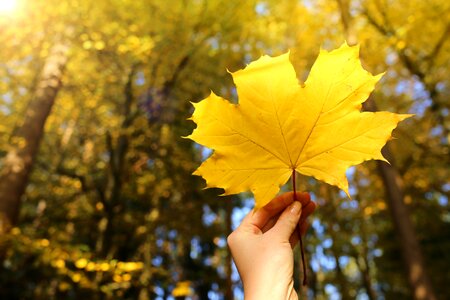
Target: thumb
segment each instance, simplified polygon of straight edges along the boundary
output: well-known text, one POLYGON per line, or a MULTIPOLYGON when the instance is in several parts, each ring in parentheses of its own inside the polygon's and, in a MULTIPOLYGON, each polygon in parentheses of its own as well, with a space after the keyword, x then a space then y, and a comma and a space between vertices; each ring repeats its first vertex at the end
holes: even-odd
POLYGON ((280 216, 273 228, 271 229, 272 233, 279 239, 283 241, 289 241, 292 234, 296 228, 300 218, 302 209, 301 203, 298 201, 294 201, 291 205, 286 208, 280 216))

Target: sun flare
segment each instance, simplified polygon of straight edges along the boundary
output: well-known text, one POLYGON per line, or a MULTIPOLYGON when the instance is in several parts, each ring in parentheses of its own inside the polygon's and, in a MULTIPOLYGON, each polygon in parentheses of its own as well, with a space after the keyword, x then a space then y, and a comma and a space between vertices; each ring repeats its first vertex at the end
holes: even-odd
POLYGON ((18 1, 16 0, 0 0, 0 15, 6 15, 12 13, 17 7, 18 1))

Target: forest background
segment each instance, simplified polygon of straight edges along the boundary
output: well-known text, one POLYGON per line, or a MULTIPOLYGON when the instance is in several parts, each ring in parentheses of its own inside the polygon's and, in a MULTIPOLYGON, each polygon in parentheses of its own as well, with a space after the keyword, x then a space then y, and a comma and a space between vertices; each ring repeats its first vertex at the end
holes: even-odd
POLYGON ((373 74, 386 73, 365 106, 366 110, 385 110, 398 113, 415 113, 414 117, 402 122, 384 151, 392 165, 371 161, 350 169, 348 175, 352 200, 334 188, 310 178, 300 177, 298 189, 309 191, 318 205, 305 241, 309 283, 304 288, 298 285, 301 274, 296 273, 296 285, 305 299, 449 299, 450 266, 449 155, 450 2, 443 0, 249 0, 245 1, 195 0, 17 0, 0 2, 0 299, 242 299, 242 289, 226 244, 226 237, 254 205, 250 195, 219 197, 220 189, 202 190, 205 182, 191 173, 210 152, 182 137, 193 131, 194 123, 186 120, 192 113, 191 101, 203 99, 211 90, 226 98, 237 100, 230 74, 225 70, 235 71, 264 54, 277 55, 289 50, 300 81, 304 81, 321 47, 330 51, 343 43, 360 44, 363 66, 373 74))

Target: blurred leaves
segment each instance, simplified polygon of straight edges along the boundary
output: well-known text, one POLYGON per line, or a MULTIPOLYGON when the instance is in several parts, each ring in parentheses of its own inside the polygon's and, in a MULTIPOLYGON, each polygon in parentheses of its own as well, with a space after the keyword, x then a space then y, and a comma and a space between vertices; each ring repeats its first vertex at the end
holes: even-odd
MULTIPOLYGON (((20 144, 25 141, 10 141, 15 129, 22 123, 25 111, 52 46, 63 36, 70 44, 70 56, 60 93, 45 126, 45 135, 23 200, 19 224, 8 235, 0 237, 1 254, 0 277, 2 299, 168 299, 182 282, 188 282, 193 294, 201 299, 230 296, 234 290, 239 300, 239 282, 230 264, 225 237, 248 209, 240 199, 220 199, 217 190, 202 191, 203 182, 190 174, 210 152, 183 139, 194 128, 186 119, 193 112, 190 103, 208 95, 210 90, 236 102, 231 76, 222 70, 236 71, 265 53, 275 56, 292 49, 291 58, 301 82, 305 80, 320 47, 330 50, 340 45, 344 37, 337 1, 306 1, 218 1, 107 0, 33 1, 24 0, 15 14, 0 17, 0 167, 11 143, 20 144)), ((375 74, 388 70, 372 96, 381 110, 417 114, 399 126, 395 134, 398 139, 391 144, 394 161, 404 181, 405 196, 439 298, 448 298, 450 258, 449 163, 449 83, 448 0, 406 1, 353 0, 350 6, 365 68, 375 74)), ((332 297, 410 299, 411 295, 403 273, 398 245, 385 199, 383 183, 376 174, 375 165, 368 162, 347 172, 352 200, 348 200, 336 190, 320 188, 314 180, 302 177, 299 182, 302 190, 308 190, 320 205, 306 242, 312 280, 307 293, 316 299, 327 299, 332 297)))

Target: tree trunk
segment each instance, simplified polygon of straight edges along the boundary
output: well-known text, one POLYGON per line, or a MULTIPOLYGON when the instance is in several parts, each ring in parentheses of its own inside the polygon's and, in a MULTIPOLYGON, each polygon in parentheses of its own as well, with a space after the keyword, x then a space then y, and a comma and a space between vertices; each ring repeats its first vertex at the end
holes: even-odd
POLYGON ((378 298, 375 291, 373 287, 372 279, 370 269, 370 265, 369 261, 368 256, 369 251, 367 246, 368 242, 368 236, 366 231, 366 227, 365 223, 364 216, 361 216, 362 221, 360 225, 360 229, 361 231, 360 235, 362 240, 362 246, 360 251, 355 253, 354 256, 357 266, 360 271, 364 287, 369 300, 375 300, 378 298))
MULTIPOLYGON (((113 240, 115 229, 114 221, 116 217, 123 210, 123 206, 121 202, 123 182, 126 178, 125 167, 127 154, 129 146, 129 137, 127 133, 121 133, 115 143, 111 134, 107 131, 106 138, 106 143, 109 154, 109 171, 107 184, 104 191, 105 197, 103 198, 106 216, 105 215, 106 224, 105 229, 102 234, 101 253, 102 257, 111 258, 115 256, 116 249, 113 247, 113 240)), ((132 110, 135 103, 135 99, 133 91, 133 81, 136 73, 137 65, 133 65, 128 74, 127 81, 124 88, 123 120, 121 126, 121 131, 126 131, 130 126, 137 114, 132 110)))
POLYGON ((67 62, 67 53, 68 47, 64 44, 56 44, 52 49, 45 63, 40 79, 33 97, 30 102, 25 112, 25 116, 23 122, 17 129, 11 138, 10 147, 3 163, 2 169, 0 173, 0 234, 7 232, 16 224, 20 210, 21 198, 25 191, 35 158, 38 151, 40 141, 43 135, 44 127, 46 120, 50 113, 58 92, 61 89, 63 72, 67 62))
POLYGON ((364 287, 369 300, 376 300, 377 298, 375 291, 373 288, 372 279, 370 273, 369 263, 367 257, 365 256, 358 257, 356 254, 355 258, 359 270, 361 274, 364 287), (363 260, 363 264, 360 263, 359 259, 363 260))
POLYGON ((347 278, 342 269, 339 262, 339 258, 341 255, 339 250, 336 245, 336 239, 334 232, 331 225, 329 229, 333 242, 331 247, 331 251, 336 264, 336 270, 335 274, 336 276, 336 280, 338 284, 338 288, 340 292, 341 296, 341 300, 349 300, 353 298, 350 295, 349 286, 347 278))
MULTIPOLYGON (((414 299, 432 300, 436 299, 431 283, 427 274, 420 247, 409 214, 408 210, 404 202, 403 181, 397 171, 393 166, 381 161, 377 161, 377 167, 384 183, 387 196, 388 204, 399 240, 403 258, 407 271, 408 280, 413 292, 414 299)), ((383 148, 383 155, 393 164, 393 159, 388 147, 383 148)))
MULTIPOLYGON (((353 298, 350 295, 350 286, 347 277, 341 267, 339 261, 339 257, 343 256, 342 247, 338 246, 338 236, 341 234, 337 231, 340 229, 335 229, 333 225, 339 225, 339 228, 341 228, 339 214, 335 214, 331 213, 337 209, 336 200, 329 186, 324 186, 322 187, 324 198, 329 200, 328 210, 330 209, 330 218, 327 218, 327 222, 328 232, 332 241, 332 244, 330 249, 332 255, 335 260, 336 265, 335 272, 335 277, 338 284, 338 288, 341 295, 341 300, 349 300, 353 298)), ((342 240, 342 234, 341 237, 342 240)))
MULTIPOLYGON (((393 160, 393 156, 387 144, 382 150, 383 156, 392 164, 388 164, 382 161, 377 161, 377 167, 384 184, 387 198, 387 202, 393 219, 395 229, 399 238, 402 255, 406 267, 408 279, 414 299, 421 300, 423 299, 432 300, 436 299, 431 283, 427 274, 420 247, 406 206, 404 202, 403 180, 395 167, 393 160)), ((358 39, 354 38, 354 26, 353 28, 350 12, 350 0, 337 0, 341 11, 341 20, 344 28, 344 32, 349 40, 356 44, 358 39)), ((371 97, 364 104, 364 109, 371 111, 377 111, 376 105, 371 97)))

